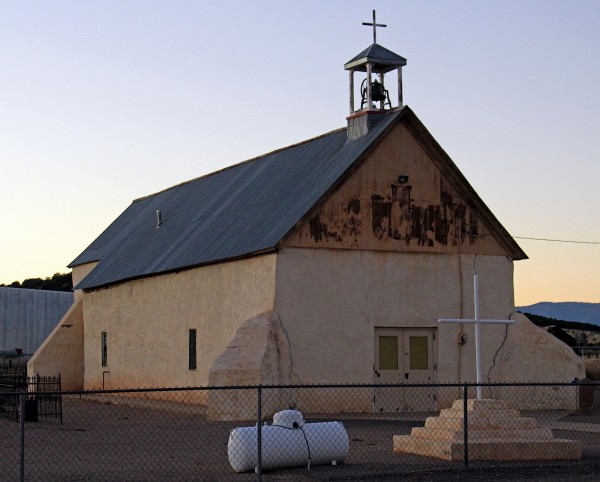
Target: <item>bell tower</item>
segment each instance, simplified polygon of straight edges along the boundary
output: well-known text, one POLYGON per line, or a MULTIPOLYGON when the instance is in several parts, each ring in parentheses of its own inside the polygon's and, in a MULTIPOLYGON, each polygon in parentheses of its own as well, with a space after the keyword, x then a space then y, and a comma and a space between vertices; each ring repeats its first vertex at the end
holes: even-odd
POLYGON ((349 79, 350 83, 349 94, 350 113, 348 118, 348 138, 353 139, 361 137, 367 133, 386 113, 403 107, 402 74, 402 67, 406 65, 406 59, 376 43, 376 27, 386 27, 386 25, 376 23, 376 13, 373 9, 373 23, 363 22, 363 25, 373 26, 373 44, 346 63, 343 68, 349 71, 349 79), (397 69, 397 104, 393 106, 385 81, 385 74, 397 69), (362 77, 359 86, 360 101, 359 108, 356 108, 355 93, 355 73, 359 73, 358 78, 362 77))

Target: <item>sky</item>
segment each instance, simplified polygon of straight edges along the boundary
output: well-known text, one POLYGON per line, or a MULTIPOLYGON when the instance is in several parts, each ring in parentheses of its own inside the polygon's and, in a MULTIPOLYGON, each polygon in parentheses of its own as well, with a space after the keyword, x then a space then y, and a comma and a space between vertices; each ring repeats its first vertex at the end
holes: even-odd
POLYGON ((515 262, 515 301, 518 306, 543 301, 600 302, 600 188, 599 120, 600 93, 600 0, 407 1, 403 0, 203 1, 20 1, 0 0, 0 204, 3 208, 0 236, 0 284, 67 271, 67 267, 134 199, 273 150, 345 126, 348 113, 348 76, 342 65, 372 43, 372 30, 360 24, 372 20, 372 8, 377 10, 378 43, 408 59, 403 71, 404 100, 433 134, 506 229, 514 236, 531 259, 515 262), (593 244, 536 241, 522 238, 586 241, 593 244))

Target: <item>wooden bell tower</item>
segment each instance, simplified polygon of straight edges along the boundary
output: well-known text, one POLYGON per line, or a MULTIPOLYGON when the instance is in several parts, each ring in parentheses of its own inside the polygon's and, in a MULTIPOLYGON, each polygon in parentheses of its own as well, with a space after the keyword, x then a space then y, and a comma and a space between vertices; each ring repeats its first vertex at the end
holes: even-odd
POLYGON ((376 27, 387 27, 383 24, 377 24, 375 10, 373 10, 373 23, 363 22, 363 25, 373 26, 373 44, 346 63, 343 68, 349 71, 349 101, 350 111, 348 119, 349 123, 349 138, 355 138, 365 134, 376 119, 371 114, 379 115, 403 107, 402 68, 407 64, 407 60, 382 46, 376 43, 376 27), (385 75, 394 70, 397 70, 397 103, 393 104, 386 86, 385 75), (356 72, 366 74, 361 82, 359 91, 361 99, 359 109, 356 108, 355 97, 355 76, 356 72), (368 117, 355 126, 356 122, 349 121, 364 116, 368 117), (351 123, 355 127, 359 127, 358 131, 350 134, 351 123))

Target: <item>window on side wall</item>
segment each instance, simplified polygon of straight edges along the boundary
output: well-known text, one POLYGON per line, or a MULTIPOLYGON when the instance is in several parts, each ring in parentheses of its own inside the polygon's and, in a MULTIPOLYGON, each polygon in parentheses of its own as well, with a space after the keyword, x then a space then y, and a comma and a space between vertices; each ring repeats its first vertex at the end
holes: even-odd
POLYGON ((189 332, 189 370, 196 370, 197 368, 197 329, 190 329, 189 332))
POLYGON ((101 359, 102 367, 107 367, 107 332, 103 331, 102 333, 101 331, 101 359))

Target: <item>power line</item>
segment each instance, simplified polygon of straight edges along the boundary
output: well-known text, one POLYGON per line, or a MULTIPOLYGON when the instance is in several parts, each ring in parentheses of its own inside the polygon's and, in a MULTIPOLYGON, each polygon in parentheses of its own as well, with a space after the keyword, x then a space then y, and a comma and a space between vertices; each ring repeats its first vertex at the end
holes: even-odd
POLYGON ((600 245, 600 242, 596 241, 590 241, 568 240, 555 239, 541 238, 527 237, 517 236, 513 236, 513 238, 518 239, 530 240, 539 241, 556 242, 561 243, 584 244, 596 245, 600 245))

